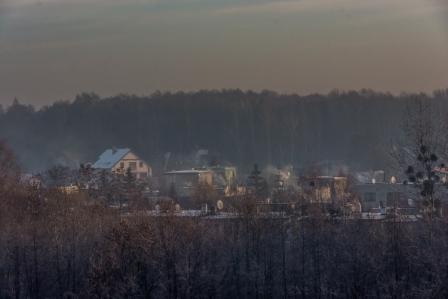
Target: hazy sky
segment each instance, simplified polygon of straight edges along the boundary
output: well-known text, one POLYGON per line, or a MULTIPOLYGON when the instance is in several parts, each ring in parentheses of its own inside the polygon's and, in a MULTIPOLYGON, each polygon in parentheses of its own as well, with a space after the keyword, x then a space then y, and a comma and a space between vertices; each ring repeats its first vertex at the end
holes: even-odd
POLYGON ((38 105, 62 99, 71 99, 80 91, 93 91, 105 96, 120 93, 148 94, 156 90, 184 90, 234 88, 261 90, 266 89, 304 94, 315 92, 326 92, 334 88, 345 89, 371 88, 386 91, 427 91, 448 86, 448 0, 121 0, 0 0, 0 103, 9 103, 17 96, 21 101, 38 105))

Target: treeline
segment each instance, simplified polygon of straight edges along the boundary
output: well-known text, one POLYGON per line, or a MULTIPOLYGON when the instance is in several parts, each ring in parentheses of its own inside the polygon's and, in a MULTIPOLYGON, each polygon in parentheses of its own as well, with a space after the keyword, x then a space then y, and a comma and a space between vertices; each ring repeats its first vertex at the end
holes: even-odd
MULTIPOLYGON (((337 161, 355 168, 386 168, 389 150, 392 140, 402 135, 401 126, 406 105, 417 95, 403 95, 399 96, 367 90, 346 92, 335 91, 327 95, 283 95, 267 91, 258 93, 235 90, 219 91, 202 91, 191 93, 155 93, 150 96, 119 95, 109 98, 101 98, 94 94, 79 94, 73 102, 58 102, 37 110, 33 107, 21 104, 17 101, 7 108, 0 110, 0 138, 5 139, 16 152, 23 166, 30 171, 42 170, 56 164, 76 166, 81 162, 94 161, 105 148, 115 147, 130 147, 157 168, 162 168, 165 153, 172 152, 171 157, 185 157, 200 148, 208 149, 222 160, 231 162, 247 171, 255 161, 261 165, 287 165, 305 166, 322 161, 337 161)), ((443 113, 448 111, 446 91, 440 91, 431 96, 418 95, 437 104, 437 110, 443 113)))

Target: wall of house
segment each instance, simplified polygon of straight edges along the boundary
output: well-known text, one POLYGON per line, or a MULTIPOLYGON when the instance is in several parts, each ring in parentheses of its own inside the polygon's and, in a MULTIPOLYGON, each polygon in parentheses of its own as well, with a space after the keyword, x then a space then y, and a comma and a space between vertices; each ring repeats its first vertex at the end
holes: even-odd
POLYGON ((360 198, 361 203, 363 212, 368 212, 372 209, 380 208, 380 206, 384 207, 393 206, 394 202, 398 203, 400 208, 407 207, 407 199, 414 197, 415 194, 413 186, 398 184, 376 183, 378 184, 363 184, 357 185, 353 188, 360 198))
POLYGON ((211 172, 203 172, 199 174, 199 183, 212 185, 213 183, 213 173, 211 172))
POLYGON ((124 156, 112 169, 113 172, 120 173, 125 173, 129 167, 132 173, 136 176, 137 179, 143 179, 149 176, 152 176, 152 169, 147 163, 140 159, 136 155, 130 152, 124 156))
POLYGON ((175 173, 165 174, 164 179, 164 189, 169 193, 174 186, 174 190, 178 196, 183 197, 190 197, 194 189, 199 184, 206 184, 213 185, 213 176, 212 172, 203 172, 197 173, 193 172, 191 173, 175 173))

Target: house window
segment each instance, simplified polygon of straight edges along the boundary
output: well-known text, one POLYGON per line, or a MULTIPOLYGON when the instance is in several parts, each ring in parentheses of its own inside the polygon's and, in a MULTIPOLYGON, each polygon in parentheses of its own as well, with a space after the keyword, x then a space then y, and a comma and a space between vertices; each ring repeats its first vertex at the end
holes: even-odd
POLYGON ((136 170, 137 166, 137 163, 135 162, 129 162, 129 168, 132 170, 136 170))
POLYGON ((142 168, 144 167, 144 164, 141 160, 139 163, 139 167, 142 168))
POLYGON ((123 169, 124 169, 124 162, 120 162, 120 168, 123 169))
POLYGON ((368 192, 364 194, 364 201, 367 202, 375 202, 376 200, 376 193, 372 192, 368 192))

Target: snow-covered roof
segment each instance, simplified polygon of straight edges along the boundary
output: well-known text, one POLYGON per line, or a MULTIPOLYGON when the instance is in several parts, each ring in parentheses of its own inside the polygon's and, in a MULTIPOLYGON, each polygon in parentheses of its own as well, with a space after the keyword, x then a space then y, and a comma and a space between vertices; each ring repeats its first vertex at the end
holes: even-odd
POLYGON ((121 148, 123 149, 108 149, 101 154, 99 158, 92 166, 92 168, 99 169, 109 169, 116 165, 124 156, 130 152, 130 149, 126 148, 121 148))

